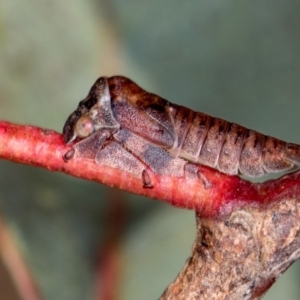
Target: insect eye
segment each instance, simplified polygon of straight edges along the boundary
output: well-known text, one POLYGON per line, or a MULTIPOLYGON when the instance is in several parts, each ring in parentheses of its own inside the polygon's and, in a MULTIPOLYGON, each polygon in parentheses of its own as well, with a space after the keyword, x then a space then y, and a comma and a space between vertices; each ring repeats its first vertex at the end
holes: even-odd
POLYGON ((94 130, 94 125, 92 121, 89 117, 83 116, 79 118, 75 125, 75 126, 74 130, 76 135, 80 138, 84 138, 89 136, 94 130))

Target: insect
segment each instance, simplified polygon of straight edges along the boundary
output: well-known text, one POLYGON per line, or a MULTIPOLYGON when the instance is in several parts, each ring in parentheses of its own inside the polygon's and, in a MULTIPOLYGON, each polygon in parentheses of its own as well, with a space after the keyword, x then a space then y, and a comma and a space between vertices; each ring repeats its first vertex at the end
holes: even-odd
POLYGON ((76 140, 73 149, 72 155, 66 155, 66 159, 70 159, 74 156, 94 159, 96 163, 123 170, 141 178, 144 187, 152 188, 149 170, 159 174, 174 176, 183 176, 191 164, 199 164, 208 166, 230 175, 242 174, 251 177, 258 177, 266 174, 288 170, 300 164, 300 145, 288 143, 233 123, 174 104, 156 95, 145 91, 128 78, 120 76, 100 77, 91 88, 87 97, 79 103, 78 107, 68 118, 63 129, 64 141, 69 144, 76 140))

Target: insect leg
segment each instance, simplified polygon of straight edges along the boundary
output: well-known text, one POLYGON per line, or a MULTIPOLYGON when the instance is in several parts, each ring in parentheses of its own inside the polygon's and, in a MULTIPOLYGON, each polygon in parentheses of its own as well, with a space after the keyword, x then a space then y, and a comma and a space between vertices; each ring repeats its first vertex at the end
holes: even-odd
POLYGON ((147 166, 136 157, 119 144, 118 142, 113 141, 109 143, 103 148, 98 150, 95 159, 96 163, 102 166, 106 166, 130 173, 137 177, 142 179, 144 189, 145 188, 153 188, 153 186, 147 166))
POLYGON ((72 150, 68 151, 64 156, 64 160, 66 161, 71 159, 75 157, 94 159, 96 155, 97 152, 102 148, 104 144, 107 139, 111 135, 108 131, 102 130, 104 131, 98 131, 86 138, 80 141, 74 145, 72 150))
POLYGON ((212 187, 212 184, 206 176, 200 171, 198 166, 194 164, 189 163, 185 163, 187 164, 184 167, 185 172, 185 176, 187 179, 196 180, 200 180, 206 190, 212 187))
POLYGON ((152 184, 151 179, 149 173, 145 170, 144 169, 142 173, 143 187, 146 188, 150 188, 150 189, 154 187, 152 184))

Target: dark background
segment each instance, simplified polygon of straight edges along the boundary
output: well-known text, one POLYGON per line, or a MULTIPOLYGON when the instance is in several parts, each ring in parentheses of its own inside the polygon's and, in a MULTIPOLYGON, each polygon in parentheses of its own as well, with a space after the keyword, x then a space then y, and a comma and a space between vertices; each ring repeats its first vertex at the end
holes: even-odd
MULTIPOLYGON (((95 1, 77 0, 72 1, 46 0, 1 0, 0 8, 0 119, 23 124, 31 124, 60 131, 67 117, 84 97, 98 76, 120 74, 128 76, 149 91, 157 93, 171 101, 220 117, 289 141, 300 143, 299 129, 300 59, 300 2, 295 0, 251 1, 229 0, 184 1, 174 0, 126 0, 95 1)), ((72 178, 66 175, 1 161, 0 166, 0 202, 1 214, 6 220, 46 299, 67 300, 91 299, 94 281, 95 261, 106 232, 107 213, 114 200, 113 190, 95 183, 72 178)), ((121 299, 156 299, 176 276, 190 253, 195 233, 193 212, 174 208, 169 205, 124 193, 126 216, 122 236, 120 280, 116 288, 121 299)), ((273 287, 264 299, 299 299, 299 267, 296 263, 273 287)))

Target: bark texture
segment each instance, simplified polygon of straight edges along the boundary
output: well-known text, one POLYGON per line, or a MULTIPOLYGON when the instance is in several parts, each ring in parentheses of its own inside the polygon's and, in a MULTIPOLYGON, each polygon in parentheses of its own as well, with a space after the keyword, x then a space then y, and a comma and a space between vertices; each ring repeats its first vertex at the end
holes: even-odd
POLYGON ((192 254, 185 266, 173 283, 168 287, 160 299, 164 300, 177 299, 226 299, 230 300, 255 299, 260 299, 276 280, 293 262, 299 258, 300 250, 300 215, 299 211, 300 199, 285 199, 270 204, 266 207, 241 207, 225 217, 218 219, 202 219, 197 214, 197 236, 193 247, 192 254))

